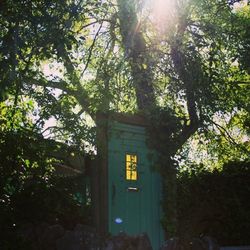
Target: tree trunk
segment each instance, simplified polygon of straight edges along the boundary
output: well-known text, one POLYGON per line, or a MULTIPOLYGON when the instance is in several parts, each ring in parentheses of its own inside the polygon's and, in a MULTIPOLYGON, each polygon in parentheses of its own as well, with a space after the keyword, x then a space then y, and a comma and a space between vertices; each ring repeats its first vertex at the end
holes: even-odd
POLYGON ((127 58, 131 68, 131 72, 133 80, 134 87, 136 92, 137 104, 139 110, 145 113, 152 109, 155 105, 155 98, 153 86, 153 77, 151 61, 150 57, 147 50, 146 43, 141 31, 141 25, 137 18, 136 7, 136 1, 132 0, 118 0, 120 28, 125 55, 127 58))

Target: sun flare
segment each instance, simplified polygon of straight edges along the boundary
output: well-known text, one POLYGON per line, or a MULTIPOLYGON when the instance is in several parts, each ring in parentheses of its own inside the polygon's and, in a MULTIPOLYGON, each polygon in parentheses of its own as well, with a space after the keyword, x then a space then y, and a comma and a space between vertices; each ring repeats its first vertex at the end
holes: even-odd
POLYGON ((171 22, 172 22, 174 18, 175 2, 174 0, 151 0, 152 16, 153 19, 158 28, 158 29, 162 30, 162 28, 166 26, 171 22))

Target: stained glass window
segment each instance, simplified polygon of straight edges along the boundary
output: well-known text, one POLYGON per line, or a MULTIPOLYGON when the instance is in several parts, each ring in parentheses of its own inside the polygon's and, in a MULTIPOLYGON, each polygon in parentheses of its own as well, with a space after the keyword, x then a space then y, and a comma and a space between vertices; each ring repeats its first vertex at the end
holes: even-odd
POLYGON ((133 154, 126 154, 126 180, 131 180, 136 181, 138 177, 137 174, 137 164, 138 158, 137 160, 137 155, 133 154))

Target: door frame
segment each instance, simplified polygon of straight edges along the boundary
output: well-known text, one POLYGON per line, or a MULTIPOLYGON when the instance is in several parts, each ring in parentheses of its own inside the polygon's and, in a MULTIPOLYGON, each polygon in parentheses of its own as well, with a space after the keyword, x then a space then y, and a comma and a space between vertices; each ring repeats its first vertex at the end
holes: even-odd
POLYGON ((140 115, 134 115, 118 113, 97 113, 96 117, 97 133, 97 158, 93 167, 92 194, 92 201, 93 205, 92 212, 95 226, 100 237, 104 239, 109 234, 108 230, 109 222, 109 197, 108 182, 109 184, 108 175, 108 139, 109 141, 108 134, 109 124, 114 121, 130 125, 135 125, 145 127, 145 128, 149 126, 149 123, 144 116, 140 115))

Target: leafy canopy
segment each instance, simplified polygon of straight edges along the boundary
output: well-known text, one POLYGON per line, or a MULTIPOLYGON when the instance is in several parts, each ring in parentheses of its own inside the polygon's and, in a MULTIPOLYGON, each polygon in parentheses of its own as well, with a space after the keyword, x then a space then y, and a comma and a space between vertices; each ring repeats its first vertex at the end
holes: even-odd
POLYGON ((182 150, 181 157, 191 156, 187 152, 193 143, 189 141, 192 136, 197 140, 217 158, 226 161, 225 152, 230 152, 236 159, 240 154, 242 158, 248 157, 249 149, 246 132, 249 128, 249 21, 249 5, 243 1, 203 1, 192 0, 158 1, 110 0, 102 1, 84 0, 32 1, 28 0, 18 1, 1 1, 0 20, 0 77, 1 87, 0 96, 2 105, 13 106, 13 111, 8 114, 10 121, 19 112, 18 107, 24 102, 32 103, 28 113, 22 113, 23 117, 27 117, 33 125, 27 128, 24 122, 19 124, 21 128, 76 145, 80 148, 88 150, 95 144, 93 128, 97 113, 114 111, 135 113, 140 112, 150 117, 153 124, 151 132, 159 135, 153 144, 161 152, 168 152, 168 157, 172 157, 182 150), (221 153, 216 152, 219 146, 221 153), (238 152, 233 153, 236 147, 238 152))

